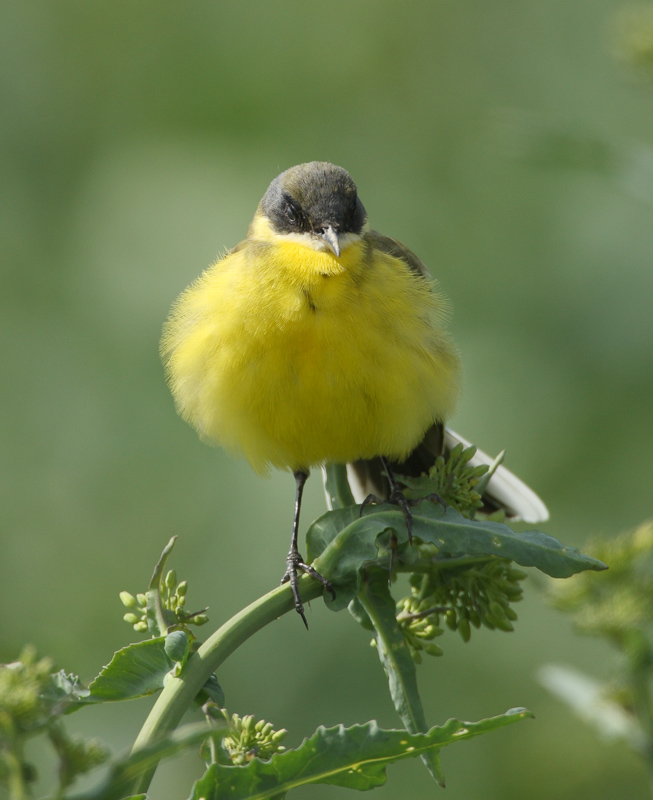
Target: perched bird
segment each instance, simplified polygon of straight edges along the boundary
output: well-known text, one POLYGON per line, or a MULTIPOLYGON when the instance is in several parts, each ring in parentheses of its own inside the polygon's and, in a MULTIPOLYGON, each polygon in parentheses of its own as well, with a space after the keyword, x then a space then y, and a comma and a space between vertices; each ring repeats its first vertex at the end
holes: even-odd
POLYGON ((427 470, 446 445, 443 422, 452 414, 459 394, 460 360, 446 328, 448 306, 421 261, 399 242, 372 230, 352 179, 346 170, 327 162, 309 162, 288 169, 273 180, 259 204, 245 239, 205 272, 177 299, 164 328, 160 349, 178 411, 204 439, 244 455, 257 472, 265 475, 272 466, 292 471, 296 481, 296 499, 290 550, 282 582, 290 580, 297 610, 306 624, 297 583, 297 571, 309 572, 332 591, 329 583, 301 559, 297 542, 302 491, 310 469, 330 462, 351 464, 351 474, 373 493, 381 491, 403 506, 409 525, 410 512, 392 471, 398 464, 409 474, 427 470))

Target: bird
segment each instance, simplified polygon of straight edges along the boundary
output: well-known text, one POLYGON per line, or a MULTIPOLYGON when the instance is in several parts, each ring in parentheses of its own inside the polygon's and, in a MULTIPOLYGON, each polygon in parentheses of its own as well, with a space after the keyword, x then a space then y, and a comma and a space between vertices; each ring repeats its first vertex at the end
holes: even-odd
POLYGON ((399 468, 412 475, 428 469, 456 435, 444 426, 453 413, 460 393, 461 362, 448 328, 450 306, 421 260, 402 243, 372 229, 352 176, 344 169, 329 162, 314 161, 290 167, 273 179, 259 203, 245 238, 199 276, 174 302, 162 333, 160 352, 178 413, 198 431, 200 438, 246 458, 257 474, 267 475, 272 467, 292 472, 295 479, 295 502, 290 547, 282 580, 291 584, 295 607, 308 628, 298 586, 298 573, 309 573, 334 594, 330 582, 305 563, 297 546, 303 488, 311 470, 329 463, 344 463, 368 499, 380 493, 403 508, 410 534, 410 511, 394 472, 399 468))

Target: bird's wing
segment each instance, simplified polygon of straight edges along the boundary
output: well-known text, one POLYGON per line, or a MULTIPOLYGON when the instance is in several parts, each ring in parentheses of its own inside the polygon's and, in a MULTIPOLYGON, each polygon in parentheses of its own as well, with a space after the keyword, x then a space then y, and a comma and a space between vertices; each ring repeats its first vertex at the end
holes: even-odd
POLYGON ((433 280, 426 266, 411 250, 395 239, 384 235, 372 230, 367 232, 365 237, 371 244, 374 248, 389 255, 402 260, 407 264, 414 273, 429 280, 433 280))

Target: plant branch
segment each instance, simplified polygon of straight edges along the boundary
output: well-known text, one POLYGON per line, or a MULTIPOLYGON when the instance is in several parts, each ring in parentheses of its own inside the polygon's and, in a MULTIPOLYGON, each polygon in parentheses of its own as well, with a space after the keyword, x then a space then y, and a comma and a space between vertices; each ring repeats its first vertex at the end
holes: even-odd
MULTIPOLYGON (((190 708, 195 698, 209 678, 226 659, 232 653, 245 641, 268 624, 294 608, 294 601, 289 584, 284 584, 255 601, 222 625, 189 659, 178 677, 170 677, 137 737, 132 752, 149 745, 176 728, 186 710, 190 708)), ((322 595, 323 587, 309 576, 302 576, 299 581, 302 600, 308 601, 322 595)), ((145 793, 154 774, 155 768, 142 774, 133 786, 133 794, 145 793)))

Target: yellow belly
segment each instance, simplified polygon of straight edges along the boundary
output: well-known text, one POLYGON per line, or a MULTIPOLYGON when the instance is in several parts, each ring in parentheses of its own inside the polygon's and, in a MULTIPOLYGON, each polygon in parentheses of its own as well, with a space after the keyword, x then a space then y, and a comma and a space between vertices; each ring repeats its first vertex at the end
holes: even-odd
POLYGON ((434 420, 442 420, 451 414, 458 392, 458 359, 443 328, 441 302, 423 279, 413 274, 401 261, 381 253, 365 260, 362 245, 351 245, 337 261, 333 256, 290 243, 271 246, 246 247, 214 265, 180 297, 165 328, 162 345, 169 381, 180 413, 206 438, 243 453, 258 472, 266 472, 269 466, 303 470, 327 461, 342 462, 379 455, 397 459, 408 454, 434 420))

